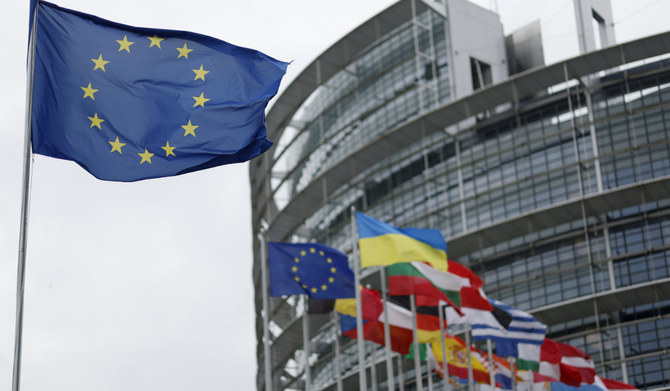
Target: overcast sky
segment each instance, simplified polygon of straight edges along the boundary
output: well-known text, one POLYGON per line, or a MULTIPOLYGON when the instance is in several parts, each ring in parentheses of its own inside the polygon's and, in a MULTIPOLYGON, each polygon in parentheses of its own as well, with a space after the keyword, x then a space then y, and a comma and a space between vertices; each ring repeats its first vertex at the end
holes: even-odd
MULTIPOLYGON (((27 260, 22 387, 23 391, 248 390, 255 389, 255 350, 249 189, 246 164, 225 166, 172 178, 157 179, 128 184, 99 181, 73 163, 36 155, 34 159, 27 260)), ((321 52, 357 25, 394 2, 389 0, 275 0, 232 1, 116 0, 108 2, 84 0, 60 0, 57 4, 130 25, 195 31, 259 50, 280 60, 292 61, 283 88, 321 52)), ((0 19, 3 39, 0 67, 0 249, 0 388, 10 388, 12 372, 25 103, 25 57, 27 40, 28 0, 14 0, 4 6, 0 19)), ((550 63, 578 53, 571 1, 499 0, 497 5, 507 32, 540 18, 546 45, 562 48, 558 51, 545 46, 545 57, 550 63)), ((620 42, 669 29, 670 2, 665 0, 613 1, 616 38, 620 42)), ((490 8, 495 2, 484 0, 477 2, 490 8)))

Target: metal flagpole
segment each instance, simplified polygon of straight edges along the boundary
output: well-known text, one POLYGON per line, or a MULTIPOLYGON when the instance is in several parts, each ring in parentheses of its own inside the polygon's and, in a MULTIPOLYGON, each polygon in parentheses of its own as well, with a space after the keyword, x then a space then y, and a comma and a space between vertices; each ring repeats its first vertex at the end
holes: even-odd
POLYGON ((378 391, 378 387, 376 373, 376 353, 375 355, 376 348, 377 347, 372 344, 368 344, 370 351, 371 362, 370 363, 370 379, 371 387, 372 391, 378 391))
POLYGON ((261 251, 261 266, 262 288, 263 314, 263 334, 264 356, 265 391, 273 391, 272 376, 271 353, 269 330, 269 300, 268 293, 269 287, 267 265, 267 248, 266 229, 261 227, 258 237, 260 241, 261 251))
POLYGON ((304 371, 305 377, 305 386, 304 391, 310 391, 311 375, 309 360, 310 351, 309 346, 310 341, 309 334, 309 326, 308 311, 307 296, 303 295, 303 312, 302 316, 303 340, 304 371))
POLYGON ((404 367, 403 362, 404 358, 403 355, 398 355, 398 373, 399 391, 405 391, 404 386, 405 386, 404 373, 404 367))
MULTIPOLYGON (((509 357, 509 361, 511 365, 512 390, 517 390, 517 383, 516 379, 517 373, 516 369, 515 362, 516 361, 514 357, 509 357)), ((534 382, 534 380, 532 376, 532 370, 531 372, 531 382, 530 389, 532 390, 534 382)))
POLYGON ((364 338, 362 318, 362 310, 360 284, 360 262, 357 239, 358 235, 357 223, 355 214, 356 209, 353 205, 351 208, 351 215, 352 245, 354 266, 356 311, 357 338, 359 369, 359 389, 363 391, 367 390, 366 371, 365 365, 364 342, 364 338))
POLYGON ((386 357, 387 379, 388 390, 395 390, 394 375, 391 347, 390 327, 387 308, 388 310, 387 278, 385 266, 380 268, 380 275, 382 292, 384 311, 384 331, 385 349, 386 357))
POLYGON ((444 310, 445 306, 440 303, 438 308, 439 308, 440 335, 442 354, 442 360, 444 380, 444 391, 449 391, 449 374, 447 361, 446 350, 445 336, 444 321, 444 310))
POLYGON ((340 348, 339 333, 338 331, 340 327, 339 315, 336 311, 332 311, 334 319, 335 325, 334 331, 335 349, 335 367, 337 387, 337 391, 343 391, 342 374, 341 367, 340 348))
POLYGON ((410 295, 410 300, 412 317, 413 339, 414 356, 415 374, 416 383, 418 391, 423 391, 422 374, 420 360, 420 354, 418 338, 417 322, 416 313, 416 303, 414 295, 410 295))
POLYGON ((33 23, 30 35, 27 68, 26 99, 25 129, 24 140, 24 157, 22 187, 22 199, 17 271, 15 334, 15 343, 12 384, 12 391, 19 391, 20 385, 22 344, 24 297, 25 281, 25 272, 30 194, 32 160, 31 141, 32 98, 36 36, 37 18, 39 3, 32 17, 33 23))
POLYGON ((495 389, 495 366, 493 358, 492 347, 492 343, 491 338, 487 339, 487 349, 489 365, 490 377, 490 384, 493 389, 495 389))
POLYGON ((431 360, 427 361, 428 377, 428 391, 433 391, 433 381, 432 377, 433 371, 431 360))
POLYGON ((467 357, 468 379, 468 387, 469 391, 474 391, 474 380, 472 360, 471 351, 471 346, 470 325, 468 324, 465 331, 466 351, 467 357))

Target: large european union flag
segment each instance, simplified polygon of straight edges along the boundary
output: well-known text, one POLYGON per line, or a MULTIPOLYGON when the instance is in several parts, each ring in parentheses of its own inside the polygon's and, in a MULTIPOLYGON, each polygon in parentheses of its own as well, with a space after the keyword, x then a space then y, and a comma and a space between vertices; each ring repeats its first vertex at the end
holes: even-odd
POLYGON ((226 164, 246 161, 266 151, 272 144, 266 137, 265 110, 269 100, 276 94, 288 64, 251 49, 238 47, 214 38, 189 32, 134 27, 120 24, 39 1, 38 8, 32 103, 32 144, 34 153, 75 161, 100 180, 129 181, 176 175, 226 164))
POLYGON ((304 243, 294 244, 290 243, 268 242, 270 285, 271 296, 277 296, 297 294, 305 294, 314 299, 326 299, 349 298, 355 297, 354 282, 354 275, 348 264, 348 259, 346 255, 335 249, 322 244, 314 243, 304 243))

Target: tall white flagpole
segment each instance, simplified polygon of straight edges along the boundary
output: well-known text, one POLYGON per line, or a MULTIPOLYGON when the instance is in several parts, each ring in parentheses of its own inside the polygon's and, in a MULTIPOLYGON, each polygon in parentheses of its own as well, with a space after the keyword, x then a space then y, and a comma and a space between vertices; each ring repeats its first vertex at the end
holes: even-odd
POLYGON ((394 374, 392 358, 391 347, 390 326, 388 316, 388 305, 387 282, 386 268, 381 266, 380 275, 382 292, 384 311, 384 334, 386 358, 387 378, 387 384, 388 390, 395 390, 394 374))
POLYGON ((404 359, 403 355, 398 355, 398 373, 399 391, 405 391, 404 367, 403 361, 404 359))
POLYGON ((268 295, 269 287, 267 265, 268 264, 266 231, 264 227, 261 227, 258 237, 260 241, 261 253, 261 266, 262 288, 263 316, 263 334, 264 358, 265 391, 273 391, 272 376, 271 351, 269 332, 269 299, 268 295))
POLYGON ((487 349, 489 365, 490 377, 490 384, 493 390, 494 388, 495 390, 495 364, 493 359, 492 346, 492 342, 490 338, 488 338, 487 341, 487 349))
POLYGON ((444 307, 441 302, 438 305, 439 313, 440 331, 440 335, 442 354, 442 360, 444 379, 444 391, 449 391, 449 373, 448 368, 445 338, 444 320, 445 316, 444 311, 445 305, 444 307))
POLYGON ((341 366, 340 347, 339 334, 340 324, 339 315, 336 311, 332 311, 333 316, 335 325, 334 330, 335 352, 335 367, 336 377, 337 391, 343 391, 342 374, 341 366))
POLYGON ((420 352, 419 348, 417 324, 416 307, 415 295, 410 295, 410 300, 412 317, 413 339, 414 356, 415 374, 416 383, 417 387, 417 391, 423 391, 422 374, 421 366, 420 361, 420 352))
POLYGON ((17 271, 15 334, 15 343, 12 384, 12 391, 19 391, 20 386, 22 342, 25 277, 25 271, 27 244, 28 224, 32 162, 31 137, 32 103, 33 78, 34 74, 34 62, 36 39, 37 17, 39 5, 38 3, 32 16, 33 22, 30 37, 28 54, 27 71, 25 127, 24 142, 24 157, 22 187, 22 199, 17 271))
POLYGON ((304 390, 309 391, 311 386, 311 373, 309 361, 310 351, 309 345, 310 341, 309 335, 310 333, 309 329, 308 306, 308 297, 305 295, 303 295, 303 312, 302 316, 303 336, 303 346, 304 366, 305 382, 305 386, 304 390))
POLYGON ((358 242, 357 244, 358 233, 356 215, 356 208, 352 205, 351 210, 352 249, 353 251, 354 275, 355 279, 354 283, 355 287, 356 313, 357 338, 359 369, 359 390, 363 391, 367 390, 366 370, 365 365, 364 340, 362 317, 362 309, 360 285, 360 259, 358 251, 358 242))
POLYGON ((433 391, 433 381, 432 377, 433 372, 432 363, 429 359, 427 362, 428 376, 428 391, 433 391))
POLYGON ((469 324, 467 323, 465 332, 466 352, 467 357, 468 379, 468 387, 469 391, 474 391, 474 379, 472 359, 471 350, 471 338, 470 331, 471 329, 469 324))
POLYGON ((375 354, 376 348, 377 347, 372 344, 368 344, 370 351, 371 362, 370 363, 370 379, 371 387, 372 391, 378 391, 378 388, 376 372, 376 359, 375 354))
MULTIPOLYGON (((516 382, 517 373, 515 364, 516 360, 514 357, 509 357, 509 361, 511 365, 511 372, 512 390, 517 390, 517 380, 516 382)), ((532 371, 530 371, 531 375, 531 390, 532 390, 534 383, 533 375, 532 371)))

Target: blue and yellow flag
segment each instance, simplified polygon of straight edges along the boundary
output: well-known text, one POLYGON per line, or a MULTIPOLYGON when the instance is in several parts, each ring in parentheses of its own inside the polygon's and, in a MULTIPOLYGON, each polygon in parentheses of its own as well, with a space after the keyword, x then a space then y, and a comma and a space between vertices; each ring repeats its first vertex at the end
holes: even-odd
POLYGON ((266 151, 273 144, 266 139, 265 112, 268 101, 276 94, 288 64, 274 59, 254 50, 238 47, 214 38, 189 32, 134 27, 120 24, 39 1, 38 9, 32 102, 32 144, 34 153, 74 161, 99 179, 115 181, 134 181, 151 178, 177 175, 226 164, 246 161, 266 151))
POLYGON ((297 294, 305 294, 314 299, 327 299, 350 298, 355 297, 354 282, 354 275, 348 264, 348 259, 346 255, 337 250, 322 244, 314 243, 304 243, 294 244, 290 243, 268 242, 270 285, 271 296, 279 296, 297 294))
POLYGON ((356 212, 357 225, 358 229, 361 267, 367 267, 409 262, 415 261, 428 263, 437 269, 443 271, 447 271, 447 244, 441 232, 437 229, 407 228, 398 228, 373 218, 362 213, 356 212))

